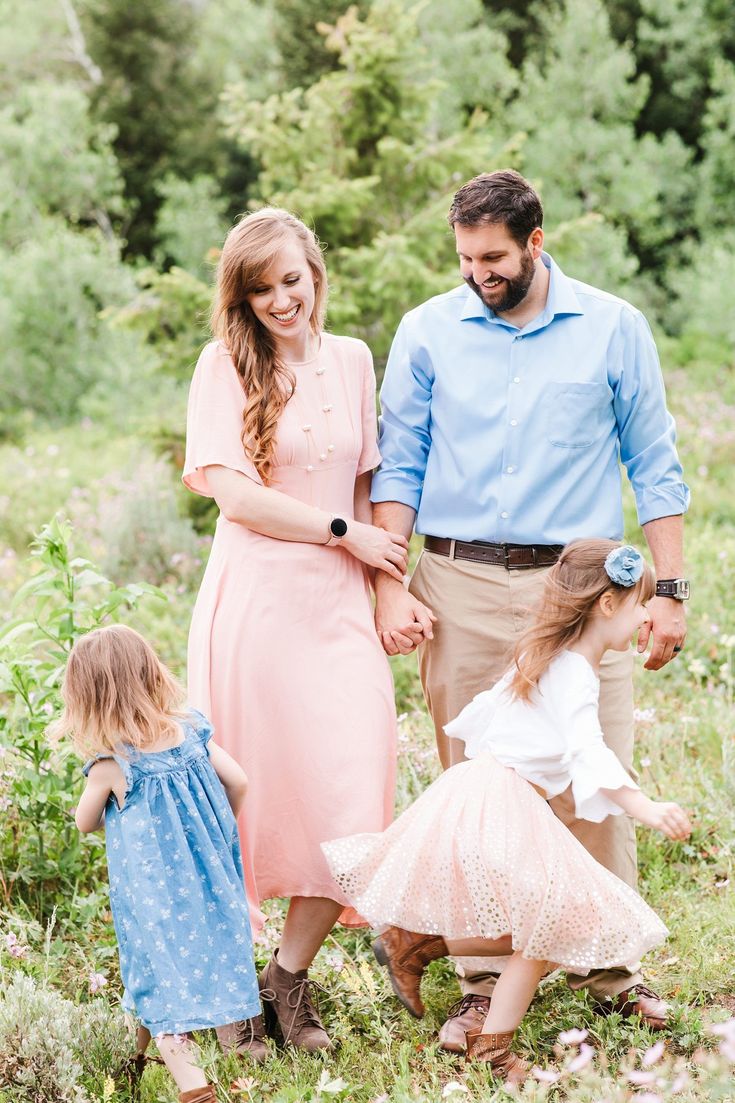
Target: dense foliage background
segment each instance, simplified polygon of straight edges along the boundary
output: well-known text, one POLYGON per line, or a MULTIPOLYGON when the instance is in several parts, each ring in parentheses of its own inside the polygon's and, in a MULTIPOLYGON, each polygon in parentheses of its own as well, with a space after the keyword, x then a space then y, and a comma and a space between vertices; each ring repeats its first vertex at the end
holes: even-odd
MULTIPOLYGON (((49 748, 43 729, 56 708, 63 658, 76 633, 115 615, 145 630, 175 669, 183 671, 188 620, 209 544, 213 509, 179 487, 187 385, 206 334, 213 267, 224 233, 238 214, 263 202, 285 205, 312 223, 326 248, 331 284, 329 328, 367 339, 380 372, 403 311, 457 282, 456 256, 445 216, 453 191, 475 173, 512 165, 534 181, 544 198, 548 247, 567 273, 624 296, 645 310, 655 328, 693 499, 687 547, 694 585, 688 652, 660 676, 639 678, 639 766, 651 791, 681 798, 697 811, 697 831, 688 849, 641 842, 644 888, 674 929, 674 941, 648 970, 662 988, 697 1010, 682 1015, 674 1041, 683 1064, 703 1041, 706 1016, 735 1009, 731 875, 735 776, 732 729, 735 550, 735 504, 731 490, 735 445, 735 23, 730 0, 364 0, 351 6, 336 0, 0 0, 0 599, 0 1056, 0 1099, 6 1102, 126 1098, 117 1073, 128 1039, 116 1005, 118 986, 100 840, 78 840, 70 817, 79 786, 78 764, 67 748, 49 748)), ((282 1059, 260 1079, 244 1076, 241 1098, 440 1099, 459 1071, 426 1050, 431 1032, 408 1025, 392 1004, 383 979, 366 964, 364 935, 340 936, 316 964, 329 990, 326 1018, 345 1043, 337 1072, 321 1075, 310 1058, 282 1059)), ((582 1085, 565 1072, 567 1098, 624 1100, 636 1089, 624 1071, 628 1044, 646 1048, 645 1030, 626 1035, 613 1019, 601 1025, 556 982, 549 984, 524 1036, 537 1057, 552 1057, 559 1026, 585 1021, 613 1064, 582 1085)), ((401 803, 419 791, 437 769, 412 658, 393 666, 402 721, 401 803)), ((677 1088, 678 1099, 729 1099, 726 1077, 697 1088, 700 1064, 689 1088, 677 1088)), ((435 966, 430 1004, 436 1022, 446 1004, 451 973, 435 966)), ((145 1100, 173 1098, 171 1081, 155 1073, 146 1077, 145 1100)), ((672 1067, 655 1090, 668 1098, 681 1069, 672 1067)), ((628 536, 640 539, 628 501, 628 536)), ((467 1090, 488 1098, 479 1077, 467 1090)))

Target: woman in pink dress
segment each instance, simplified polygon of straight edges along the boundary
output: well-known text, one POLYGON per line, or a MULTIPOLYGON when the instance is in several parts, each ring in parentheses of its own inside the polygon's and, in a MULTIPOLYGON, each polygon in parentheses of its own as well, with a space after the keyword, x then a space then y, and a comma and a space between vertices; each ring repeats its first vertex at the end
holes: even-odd
MULTIPOLYGON (((288 212, 270 208, 246 216, 227 235, 220 262, 212 328, 216 339, 203 350, 194 374, 189 401, 184 482, 191 491, 214 498, 220 509, 212 550, 194 610, 189 642, 188 675, 191 703, 211 718, 219 741, 249 775, 249 796, 239 824, 254 929, 264 923, 258 904, 267 897, 291 897, 281 944, 260 978, 267 1030, 309 1051, 331 1046, 309 994, 308 967, 336 920, 355 925, 362 923, 331 875, 319 844, 335 837, 382 830, 392 819, 395 763, 395 713, 390 669, 374 629, 367 568, 380 568, 401 579, 407 566, 407 541, 373 526, 369 494, 372 469, 377 465, 373 359, 364 342, 323 332, 328 280, 319 245, 310 230, 288 212)), ((260 1018, 242 1024, 237 1048, 262 1056, 264 1025, 260 1018)))

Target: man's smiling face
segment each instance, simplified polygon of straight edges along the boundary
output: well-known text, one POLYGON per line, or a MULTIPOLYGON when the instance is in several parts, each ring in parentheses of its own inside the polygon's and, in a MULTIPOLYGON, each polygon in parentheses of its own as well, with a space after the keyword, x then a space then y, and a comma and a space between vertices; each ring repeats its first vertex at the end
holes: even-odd
POLYGON ((454 228, 461 275, 470 288, 480 297, 484 304, 497 313, 509 311, 518 306, 527 295, 536 271, 535 261, 540 252, 543 241, 542 230, 534 230, 525 246, 519 245, 502 223, 484 223, 470 226, 455 224, 454 228))

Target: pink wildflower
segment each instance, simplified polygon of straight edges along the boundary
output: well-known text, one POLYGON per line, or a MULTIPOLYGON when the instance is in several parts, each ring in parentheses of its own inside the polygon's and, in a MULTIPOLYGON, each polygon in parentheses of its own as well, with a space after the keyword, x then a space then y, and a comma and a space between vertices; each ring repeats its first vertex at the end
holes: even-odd
POLYGON ((649 1085, 654 1083, 657 1077, 657 1073, 653 1071, 633 1070, 627 1074, 627 1079, 633 1084, 637 1086, 649 1085))
POLYGON ((580 1071, 586 1067, 592 1060, 595 1052, 592 1046, 582 1042, 579 1048, 579 1052, 568 1065, 568 1070, 573 1073, 580 1071))
POLYGON ((9 932, 6 936, 5 940, 6 944, 6 948, 11 957, 18 958, 24 957, 27 952, 27 947, 20 945, 14 932, 9 932))
POLYGON ((95 994, 100 991, 107 983, 107 978, 104 974, 97 972, 91 972, 89 975, 89 990, 91 994, 95 994))
POLYGON ((542 1083, 551 1084, 557 1082, 560 1078, 560 1073, 550 1069, 543 1069, 537 1066, 534 1066, 531 1071, 532 1074, 536 1080, 542 1083))
POLYGON ((585 1029, 573 1028, 566 1031, 561 1032, 558 1037, 558 1041, 564 1045, 580 1045, 588 1037, 589 1031, 585 1029))
POLYGON ((659 1061, 665 1051, 665 1041, 659 1040, 645 1052, 641 1060, 641 1064, 644 1068, 648 1068, 659 1061))

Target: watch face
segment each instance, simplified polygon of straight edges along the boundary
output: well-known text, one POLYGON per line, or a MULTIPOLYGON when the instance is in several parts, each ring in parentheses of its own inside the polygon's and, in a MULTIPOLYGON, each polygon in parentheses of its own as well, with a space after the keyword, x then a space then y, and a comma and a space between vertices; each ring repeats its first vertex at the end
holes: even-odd
POLYGON ((686 600, 689 598, 690 586, 687 580, 679 579, 676 583, 676 596, 682 600, 686 600))
POLYGON ((347 531, 347 524, 344 519, 335 516, 330 523, 330 530, 333 536, 339 538, 343 537, 347 531))

